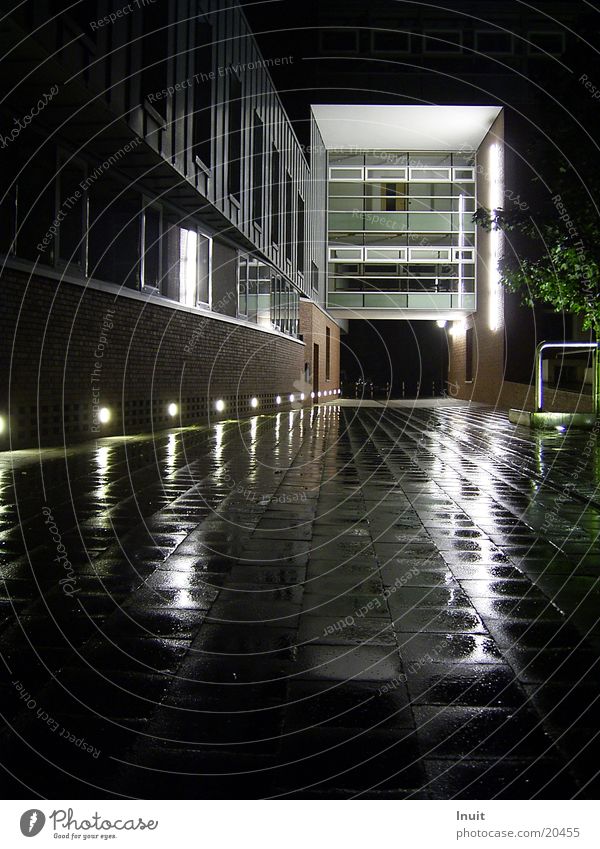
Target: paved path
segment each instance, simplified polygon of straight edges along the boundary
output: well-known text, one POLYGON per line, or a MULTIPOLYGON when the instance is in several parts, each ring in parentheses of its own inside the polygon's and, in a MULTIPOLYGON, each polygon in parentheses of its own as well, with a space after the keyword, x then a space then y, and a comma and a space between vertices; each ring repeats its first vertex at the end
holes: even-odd
POLYGON ((0 737, 6 795, 21 798, 167 797, 594 798, 598 792, 599 605, 600 453, 593 433, 537 434, 509 425, 503 413, 460 404, 411 407, 330 403, 314 409, 144 438, 107 440, 69 450, 7 454, 0 459, 0 521, 3 732, 0 737))

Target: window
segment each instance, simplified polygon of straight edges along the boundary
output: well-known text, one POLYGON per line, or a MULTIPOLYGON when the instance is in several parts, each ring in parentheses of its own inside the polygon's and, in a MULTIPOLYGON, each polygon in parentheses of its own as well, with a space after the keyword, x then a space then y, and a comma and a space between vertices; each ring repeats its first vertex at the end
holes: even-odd
POLYGON ((55 189, 57 165, 55 145, 46 142, 33 131, 29 136, 24 133, 5 155, 9 158, 4 163, 0 180, 0 191, 2 218, 1 250, 14 252, 21 258, 35 260, 41 252, 36 246, 46 239, 39 261, 48 265, 54 265, 56 240, 47 232, 56 215, 56 194, 55 189), (17 184, 8 189, 16 177, 17 184))
POLYGON ((87 231, 87 192, 81 188, 81 184, 85 182, 86 174, 85 167, 71 160, 63 164, 58 176, 59 190, 59 203, 58 210, 62 215, 62 219, 58 233, 59 257, 63 262, 77 265, 85 271, 86 261, 86 247, 84 235, 87 231))
POLYGON ((376 53, 406 53, 410 52, 410 33, 391 31, 374 31, 372 34, 372 50, 376 53))
POLYGON ((198 301, 203 304, 210 305, 211 297, 211 266, 210 268, 211 256, 212 240, 200 233, 198 235, 198 301))
POLYGON ((279 244, 280 234, 280 155, 274 145, 271 152, 271 237, 273 244, 279 244))
POLYGON ((462 34, 456 30, 432 30, 425 34, 424 41, 424 49, 426 53, 448 54, 462 52, 462 34))
POLYGON ((214 72, 213 67, 213 27, 206 22, 197 22, 195 30, 194 70, 197 78, 193 87, 193 153, 209 170, 212 164, 212 153, 211 149, 212 133, 212 97, 214 72))
POLYGON ((188 306, 196 306, 198 293, 197 268, 197 233, 193 230, 181 228, 180 232, 179 275, 180 292, 179 297, 180 302, 188 306))
POLYGON ((193 307, 199 304, 208 304, 210 300, 210 280, 209 276, 210 246, 210 239, 202 235, 194 228, 180 228, 179 257, 179 298, 180 302, 193 307))
POLYGON ((543 56, 545 54, 549 54, 553 56, 559 56, 563 54, 565 50, 565 37, 563 32, 553 32, 533 31, 528 33, 528 52, 533 55, 543 56))
POLYGON ((321 48, 323 52, 358 53, 358 33, 356 30, 344 29, 326 29, 321 31, 321 48))
POLYGON ((252 188, 252 198, 253 218, 256 223, 262 223, 263 214, 264 150, 264 125, 258 114, 254 111, 253 136, 253 165, 252 188))
POLYGON ((142 218, 142 255, 141 278, 142 286, 160 288, 161 278, 161 253, 162 219, 160 207, 146 206, 143 211, 142 218))
POLYGON ((311 282, 312 296, 314 300, 318 300, 319 294, 319 270, 317 265, 311 260, 311 282))
POLYGON ((228 193, 239 202, 241 191, 242 115, 242 89, 241 82, 233 74, 229 78, 228 127, 228 193))
POLYGON ((286 171, 285 188, 285 254, 286 260, 292 261, 293 253, 293 187, 291 175, 286 171))
POLYGON ((330 380, 330 371, 331 349, 331 339, 330 328, 326 326, 326 334, 325 357, 325 362, 326 380, 330 380))
POLYGON ((489 30, 485 31, 480 31, 475 33, 475 48, 478 52, 490 55, 505 55, 514 53, 514 38, 512 33, 502 32, 494 30, 489 30))
POLYGON ((14 174, 13 169, 3 168, 0 172, 0 252, 10 254, 15 252, 16 214, 17 185, 13 182, 14 178, 14 174))
MULTIPOLYGON (((155 0, 154 4, 145 6, 142 18, 143 35, 141 41, 141 93, 143 99, 160 92, 168 83, 169 42, 172 35, 169 26, 169 0, 155 0)), ((152 98, 152 106, 165 119, 166 113, 167 98, 152 98)))
POLYGON ((88 237, 88 275, 93 277, 133 289, 139 289, 141 196, 131 188, 125 188, 110 175, 104 174, 90 186, 88 193, 90 226, 88 237))
POLYGON ((238 269, 238 315, 242 317, 248 317, 248 259, 245 255, 240 255, 238 269))
POLYGON ((297 215, 297 268, 299 273, 304 273, 305 255, 305 213, 304 202, 301 196, 298 194, 297 215))

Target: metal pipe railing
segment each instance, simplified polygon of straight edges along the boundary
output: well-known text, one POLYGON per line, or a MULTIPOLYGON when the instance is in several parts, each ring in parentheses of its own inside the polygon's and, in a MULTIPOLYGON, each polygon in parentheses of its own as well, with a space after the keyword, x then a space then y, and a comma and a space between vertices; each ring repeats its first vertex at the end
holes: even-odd
POLYGON ((598 373, 598 350, 600 343, 596 342, 584 343, 586 342, 540 342, 536 349, 535 377, 536 393, 536 407, 538 412, 543 412, 544 395, 543 388, 543 373, 542 369, 543 355, 544 351, 548 349, 572 349, 577 348, 581 350, 593 350, 593 371, 592 396, 594 413, 597 418, 600 417, 600 377, 598 373))

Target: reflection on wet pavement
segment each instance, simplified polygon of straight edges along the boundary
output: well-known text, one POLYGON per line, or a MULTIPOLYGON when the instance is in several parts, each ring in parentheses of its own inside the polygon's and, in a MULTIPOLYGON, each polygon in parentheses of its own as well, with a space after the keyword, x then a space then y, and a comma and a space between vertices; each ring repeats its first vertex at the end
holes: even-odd
POLYGON ((67 450, 9 453, 0 456, 0 540, 3 715, 5 722, 0 741, 8 796, 196 798, 248 797, 385 798, 594 798, 598 791, 599 602, 600 460, 596 433, 534 433, 510 426, 503 415, 482 407, 359 407, 331 405, 147 437, 105 440, 67 450))

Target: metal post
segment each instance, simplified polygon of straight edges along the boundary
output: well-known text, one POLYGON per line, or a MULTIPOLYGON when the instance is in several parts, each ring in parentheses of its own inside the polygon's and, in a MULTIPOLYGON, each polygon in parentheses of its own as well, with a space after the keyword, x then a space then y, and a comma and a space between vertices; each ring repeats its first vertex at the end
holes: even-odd
POLYGON ((600 418, 600 382, 598 348, 600 343, 596 342, 591 343, 577 342, 540 342, 536 349, 535 373, 536 395, 536 406, 537 412, 543 412, 543 405, 544 401, 543 392, 543 354, 546 349, 557 348, 563 349, 570 348, 576 348, 593 351, 592 397, 594 413, 596 418, 600 418))
POLYGON ((593 353, 593 380, 592 384, 593 402, 593 407, 595 418, 600 420, 600 359, 597 345, 593 353))

